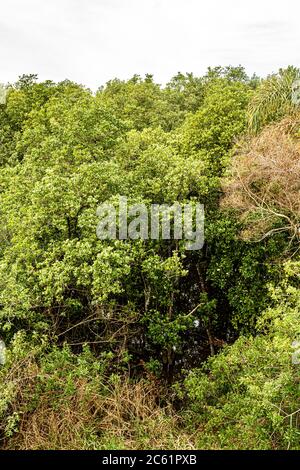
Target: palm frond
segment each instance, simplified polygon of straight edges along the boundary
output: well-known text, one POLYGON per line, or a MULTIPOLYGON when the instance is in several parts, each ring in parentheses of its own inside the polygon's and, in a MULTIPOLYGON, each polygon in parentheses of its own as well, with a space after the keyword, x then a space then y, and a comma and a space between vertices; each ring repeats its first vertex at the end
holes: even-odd
POLYGON ((256 133, 265 125, 278 120, 285 116, 293 113, 298 107, 292 100, 293 85, 300 77, 300 69, 291 66, 286 69, 280 70, 278 74, 270 75, 266 80, 262 81, 249 106, 248 113, 248 118, 249 128, 251 132, 256 133))

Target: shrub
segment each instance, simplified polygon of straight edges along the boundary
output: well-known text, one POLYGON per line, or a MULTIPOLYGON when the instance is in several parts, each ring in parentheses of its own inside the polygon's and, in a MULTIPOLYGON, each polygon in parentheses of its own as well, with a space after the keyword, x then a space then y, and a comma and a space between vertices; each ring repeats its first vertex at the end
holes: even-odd
POLYGON ((197 446, 201 448, 250 449, 299 449, 300 423, 299 394, 300 372, 299 365, 292 362, 292 342, 300 336, 300 307, 299 278, 300 263, 287 263, 285 270, 287 277, 281 286, 271 289, 275 305, 267 309, 260 321, 260 334, 256 337, 241 337, 231 346, 218 355, 209 359, 203 367, 190 373, 185 381, 185 388, 188 398, 188 409, 186 415, 192 428, 198 427, 197 446))

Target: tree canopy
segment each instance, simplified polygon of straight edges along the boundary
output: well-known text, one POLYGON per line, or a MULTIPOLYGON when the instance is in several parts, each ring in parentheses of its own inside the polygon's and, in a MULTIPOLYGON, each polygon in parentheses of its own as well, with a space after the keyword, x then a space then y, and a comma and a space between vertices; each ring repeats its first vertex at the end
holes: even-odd
POLYGON ((4 448, 110 448, 161 446, 189 448, 299 448, 299 370, 291 360, 291 345, 299 336, 299 236, 300 230, 299 187, 299 107, 291 101, 292 87, 300 72, 292 66, 263 80, 248 76, 242 67, 211 67, 203 77, 179 73, 163 88, 150 75, 133 77, 126 81, 113 79, 95 92, 68 80, 60 83, 40 82, 35 74, 25 75, 7 87, 7 99, 0 109, 0 334, 7 348, 7 361, 0 368, 0 439, 4 448), (205 214, 204 248, 189 252, 181 239, 99 239, 96 232, 98 206, 104 202, 117 206, 122 195, 132 204, 182 204, 204 204, 205 214), (154 428, 161 423, 161 443, 154 439, 154 428), (121 402, 117 424, 109 420, 121 402), (61 425, 64 406, 71 416, 61 425), (46 431, 37 433, 31 443, 29 437, 37 427, 46 431), (172 427, 179 436, 175 443, 172 427), (139 429, 148 436, 141 439, 139 429))

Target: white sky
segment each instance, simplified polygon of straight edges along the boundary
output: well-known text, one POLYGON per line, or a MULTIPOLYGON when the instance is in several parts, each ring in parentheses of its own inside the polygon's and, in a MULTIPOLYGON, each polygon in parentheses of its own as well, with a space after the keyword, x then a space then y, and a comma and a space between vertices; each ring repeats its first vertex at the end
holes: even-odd
POLYGON ((208 66, 223 65, 244 65, 249 74, 256 72, 260 75, 266 75, 290 64, 300 66, 300 0, 102 0, 0 0, 0 82, 14 82, 22 73, 37 73, 40 79, 62 80, 68 78, 95 89, 111 78, 129 78, 134 74, 152 73, 158 83, 165 83, 179 71, 202 75, 208 66))

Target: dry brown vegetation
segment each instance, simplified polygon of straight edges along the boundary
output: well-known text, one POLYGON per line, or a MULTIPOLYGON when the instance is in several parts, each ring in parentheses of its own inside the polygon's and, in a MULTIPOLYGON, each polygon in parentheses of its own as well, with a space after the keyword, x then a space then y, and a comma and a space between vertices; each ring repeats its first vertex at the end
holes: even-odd
POLYGON ((300 115, 296 119, 286 118, 279 123, 268 126, 261 132, 259 136, 246 139, 237 152, 232 165, 232 177, 224 186, 225 196, 223 200, 223 206, 234 208, 240 212, 242 220, 248 223, 243 233, 246 238, 262 239, 277 232, 288 232, 291 240, 298 241, 300 236, 300 143, 299 139, 300 115))
POLYGON ((193 449, 194 445, 191 437, 182 429, 180 420, 170 405, 161 405, 163 391, 155 381, 143 380, 132 382, 126 377, 118 377, 106 385, 95 383, 86 378, 74 377, 69 385, 63 376, 53 384, 53 378, 40 369, 34 358, 28 357, 9 372, 6 384, 15 397, 10 404, 10 416, 18 416, 11 436, 2 439, 2 449, 51 450, 108 449, 120 448, 129 449, 163 449, 172 448, 193 449))

